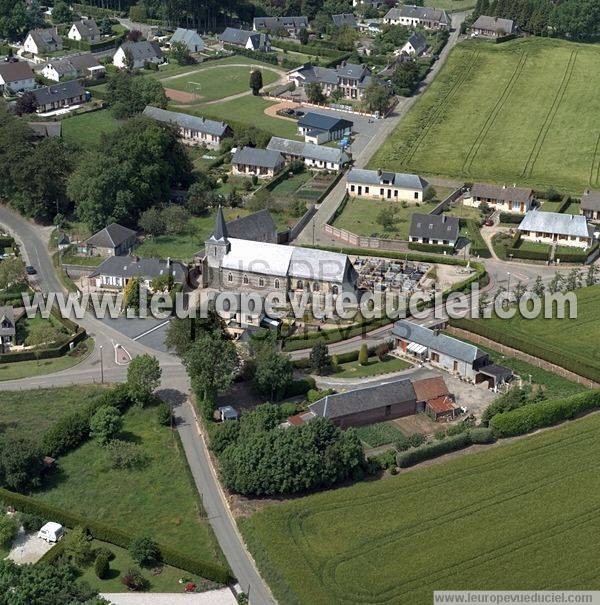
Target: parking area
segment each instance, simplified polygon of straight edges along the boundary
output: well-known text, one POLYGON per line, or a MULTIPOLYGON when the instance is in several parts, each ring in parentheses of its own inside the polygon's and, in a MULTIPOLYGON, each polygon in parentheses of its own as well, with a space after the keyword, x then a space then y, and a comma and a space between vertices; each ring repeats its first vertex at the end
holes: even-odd
POLYGON ((121 333, 126 337, 158 351, 166 352, 167 348, 165 344, 166 332, 170 320, 158 319, 152 317, 144 318, 133 318, 121 317, 114 319, 105 316, 101 321, 107 325, 121 333))
POLYGON ((53 547, 53 544, 49 543, 42 539, 37 537, 37 533, 27 533, 21 528, 13 543, 7 558, 20 565, 24 564, 35 563, 47 552, 53 547))

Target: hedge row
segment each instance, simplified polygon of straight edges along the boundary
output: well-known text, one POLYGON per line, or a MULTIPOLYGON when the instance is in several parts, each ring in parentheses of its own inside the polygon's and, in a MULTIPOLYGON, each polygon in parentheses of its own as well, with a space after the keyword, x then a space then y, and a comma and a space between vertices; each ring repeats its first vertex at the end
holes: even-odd
POLYGON ((553 425, 559 422, 572 419, 581 414, 590 410, 600 408, 600 390, 592 390, 561 399, 550 400, 529 404, 513 410, 495 415, 490 422, 490 426, 496 436, 501 437, 510 437, 527 433, 540 428, 553 425))
POLYGON ((442 254, 451 255, 455 253, 455 249, 453 246, 443 245, 429 244, 414 242, 409 242, 408 247, 409 249, 419 251, 435 254, 442 254))
POLYGON ((448 437, 440 441, 436 441, 419 447, 402 452, 397 455, 397 465, 401 468, 406 468, 418 463, 470 446, 472 442, 468 432, 448 437))
MULTIPOLYGON (((0 500, 6 505, 12 506, 17 510, 39 515, 45 519, 51 519, 69 528, 82 527, 92 536, 97 539, 127 549, 136 536, 111 526, 73 513, 27 496, 19 494, 0 488, 0 500)), ((159 545, 163 563, 223 584, 227 584, 233 579, 230 570, 214 563, 186 555, 167 546, 159 545)))
POLYGON ((341 60, 345 53, 342 51, 314 44, 309 44, 303 45, 289 41, 277 39, 272 46, 286 50, 314 56, 326 57, 341 60))
POLYGON ((520 242, 516 245, 506 249, 506 254, 515 258, 526 260, 543 261, 549 260, 550 256, 550 247, 548 244, 545 250, 541 250, 521 249, 520 242))
POLYGON ((576 249, 572 251, 557 250, 555 253, 555 259, 560 259, 561 262, 566 263, 586 263, 589 256, 595 254, 599 246, 600 245, 596 242, 593 247, 589 250, 584 250, 580 251, 576 249))
POLYGON ((566 355, 559 349, 546 344, 538 344, 533 339, 524 337, 495 328, 485 321, 465 318, 461 319, 451 319, 449 323, 453 326, 479 335, 499 343, 519 350, 562 367, 596 382, 600 382, 600 367, 590 364, 587 357, 574 357, 573 354, 566 355))
POLYGON ((465 219, 464 222, 468 229, 471 242, 470 249, 470 254, 478 256, 482 258, 491 258, 491 254, 487 245, 480 232, 479 226, 475 220, 471 219, 465 219))
POLYGON ((306 394, 310 390, 316 388, 316 383, 314 378, 310 376, 295 380, 286 388, 285 394, 285 398, 288 398, 306 394))
POLYGON ((71 343, 74 347, 88 337, 85 328, 78 328, 77 332, 63 344, 59 346, 35 351, 31 350, 22 351, 0 354, 0 363, 10 363, 14 362, 56 358, 67 354, 71 349, 71 343))
POLYGON ((519 224, 523 221, 523 216, 521 215, 508 212, 501 212, 499 216, 500 216, 500 222, 503 223, 515 224, 519 224))
POLYGON ((0 236, 0 248, 4 248, 13 247, 15 244, 15 239, 10 236, 0 236))

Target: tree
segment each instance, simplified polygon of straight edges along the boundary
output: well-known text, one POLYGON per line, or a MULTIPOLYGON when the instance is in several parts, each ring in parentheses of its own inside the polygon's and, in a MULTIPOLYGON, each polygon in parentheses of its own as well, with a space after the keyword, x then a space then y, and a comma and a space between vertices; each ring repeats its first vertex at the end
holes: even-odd
POLYGON ((201 334, 210 333, 217 331, 226 339, 224 322, 214 309, 208 309, 206 317, 197 316, 193 318, 173 318, 167 329, 165 341, 167 348, 182 359, 189 347, 201 334))
POLYGON ((134 539, 129 545, 128 550, 133 560, 140 565, 145 566, 155 563, 160 562, 161 558, 160 550, 157 543, 145 536, 141 536, 134 539))
POLYGON ((165 220, 163 215, 159 209, 155 207, 152 207, 142 213, 139 218, 138 225, 145 233, 152 236, 156 236, 164 234, 166 230, 165 220))
POLYGON ((0 547, 9 548, 17 535, 19 528, 19 524, 16 517, 7 515, 3 513, 0 517, 0 547))
POLYGON ((309 102, 315 104, 320 104, 324 103, 326 99, 324 94, 323 89, 321 84, 317 82, 313 82, 306 85, 305 90, 306 95, 309 102))
POLYGON ((513 294, 517 303, 521 301, 527 290, 527 289, 524 283, 520 280, 519 279, 513 289, 513 294))
POLYGON ((249 85, 253 95, 258 96, 261 88, 263 87, 263 83, 262 72, 256 69, 251 72, 249 85))
POLYGON ((162 217, 168 234, 180 234, 186 227, 191 216, 185 207, 177 205, 170 205, 162 210, 162 217))
POLYGON ((141 294, 141 288, 144 287, 141 281, 140 277, 135 276, 130 278, 126 283, 123 292, 123 300, 124 308, 139 311, 141 294))
POLYGON ((324 375, 331 367, 331 358, 329 354, 327 345, 322 341, 318 341, 313 347, 310 354, 310 358, 311 366, 318 375, 324 375))
POLYGON ((140 41, 143 36, 141 31, 133 29, 128 31, 126 37, 127 41, 136 42, 140 41))
POLYGON ((206 214, 210 208, 213 202, 212 182, 207 175, 202 174, 201 172, 202 178, 193 183, 188 190, 186 202, 187 209, 195 216, 201 216, 206 214))
POLYGON ((0 37, 14 41, 23 39, 28 31, 32 29, 43 25, 43 21, 41 13, 36 3, 29 3, 24 0, 0 0, 0 37))
POLYGON ((26 91, 22 96, 18 97, 15 103, 15 113, 20 116, 24 114, 30 114, 35 113, 38 107, 38 103, 35 94, 31 91, 26 91))
POLYGON ((306 28, 301 28, 298 32, 298 39, 301 45, 305 45, 308 43, 309 39, 309 34, 306 28))
POLYGON ((141 113, 147 105, 151 105, 163 108, 167 106, 168 101, 162 85, 158 80, 149 76, 139 75, 132 75, 123 71, 119 71, 109 76, 107 84, 107 100, 110 104, 112 113, 116 119, 123 119, 141 113))
POLYGON ((588 269, 586 279, 586 283, 587 287, 595 285, 596 281, 597 281, 598 269, 595 264, 591 264, 588 269))
POLYGON ((24 283, 26 280, 26 276, 22 259, 18 257, 11 257, 13 258, 8 258, 0 262, 0 290, 4 290, 12 285, 24 283))
POLYGON ((137 356, 130 362, 127 373, 127 389, 130 397, 135 404, 142 406, 149 402, 152 394, 158 387, 160 383, 162 372, 157 358, 149 354, 143 354, 137 356))
POLYGON ((540 275, 539 274, 536 278, 536 279, 532 288, 533 293, 537 296, 541 298, 544 294, 545 290, 545 288, 544 284, 540 275))
POLYGON ((387 342, 383 342, 385 343, 380 343, 376 348, 376 354, 379 360, 380 361, 384 361, 387 359, 390 349, 390 344, 387 342))
POLYGON ((548 285, 548 290, 550 294, 554 294, 562 290, 564 283, 564 278, 561 273, 556 273, 548 285))
POLYGON ((110 565, 108 556, 104 553, 99 553, 96 557, 94 565, 94 571, 96 575, 99 579, 103 579, 107 578, 110 570, 110 565))
POLYGON ((171 44, 171 55, 174 60, 181 65, 189 65, 195 62, 192 56, 188 47, 185 43, 181 42, 176 42, 171 44))
POLYGON ((71 563, 78 567, 84 566, 91 558, 92 552, 90 539, 82 527, 75 527, 67 532, 63 540, 63 549, 66 557, 71 563))
POLYGON ((366 88, 364 94, 365 101, 370 111, 377 112, 382 115, 386 113, 390 100, 390 94, 388 89, 383 85, 376 82, 371 82, 366 88))
POLYGON ((123 422, 122 416, 118 409, 112 406, 102 406, 95 412, 90 421, 90 436, 98 440, 103 446, 111 440, 122 430, 123 422))
POLYGON ((52 12, 52 20, 54 24, 64 24, 71 23, 75 20, 77 16, 70 10, 69 6, 65 2, 61 0, 57 0, 54 5, 52 12))
POLYGON ((381 209, 377 216, 377 221, 386 231, 393 230, 395 223, 395 214, 394 210, 392 206, 388 206, 381 209))
POLYGON ((367 343, 362 343, 361 346, 359 353, 358 359, 358 363, 362 366, 364 366, 368 364, 368 359, 369 357, 367 343))
POLYGON ((280 400, 284 395, 286 389, 292 381, 293 377, 293 368, 290 360, 288 357, 273 351, 264 358, 258 361, 253 382, 255 389, 261 394, 267 396, 272 400, 280 400))

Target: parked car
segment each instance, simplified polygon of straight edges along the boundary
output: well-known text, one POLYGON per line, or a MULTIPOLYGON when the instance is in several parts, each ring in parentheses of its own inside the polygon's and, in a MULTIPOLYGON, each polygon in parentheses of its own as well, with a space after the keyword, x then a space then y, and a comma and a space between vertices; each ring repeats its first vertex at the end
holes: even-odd
POLYGON ((34 275, 38 272, 36 270, 32 265, 31 267, 30 265, 25 267, 25 272, 26 270, 27 275, 34 275))
POLYGON ((42 526, 38 533, 38 537, 48 542, 54 543, 59 541, 64 534, 65 530, 61 524, 54 522, 49 522, 42 526))

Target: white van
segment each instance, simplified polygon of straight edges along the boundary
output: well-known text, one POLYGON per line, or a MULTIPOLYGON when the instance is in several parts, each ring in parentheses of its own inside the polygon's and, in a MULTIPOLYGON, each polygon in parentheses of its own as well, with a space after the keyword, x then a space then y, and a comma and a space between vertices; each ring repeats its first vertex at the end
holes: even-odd
POLYGON ((53 522, 48 522, 39 530, 38 534, 38 538, 44 539, 46 541, 51 543, 58 542, 63 535, 65 531, 63 526, 57 523, 53 522))

